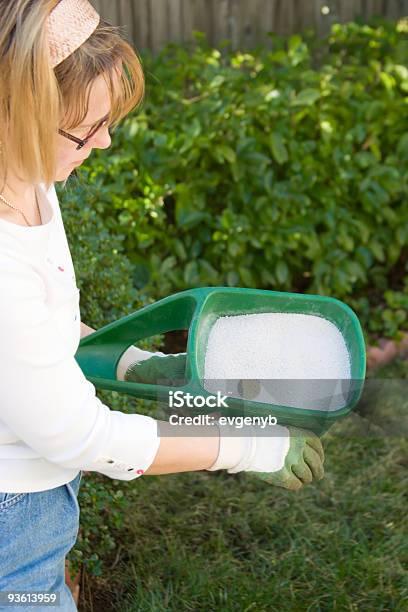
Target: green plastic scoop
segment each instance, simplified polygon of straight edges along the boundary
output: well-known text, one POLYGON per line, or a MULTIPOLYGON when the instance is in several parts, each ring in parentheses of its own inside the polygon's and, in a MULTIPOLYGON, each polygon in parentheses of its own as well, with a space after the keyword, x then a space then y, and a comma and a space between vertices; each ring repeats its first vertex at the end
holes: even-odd
POLYGON ((206 397, 215 395, 203 386, 206 349, 211 328, 219 317, 263 313, 297 313, 323 317, 335 325, 342 334, 349 353, 351 382, 348 391, 345 405, 335 411, 315 410, 258 402, 240 397, 227 397, 228 408, 215 409, 206 405, 189 409, 191 415, 220 412, 224 415, 239 416, 275 416, 279 424, 291 425, 308 429, 320 434, 327 430, 334 422, 350 413, 360 399, 364 383, 366 366, 364 338, 358 318, 348 306, 339 300, 324 296, 232 287, 202 287, 181 292, 162 299, 103 327, 81 340, 75 357, 85 376, 99 389, 112 390, 145 399, 169 403, 169 391, 206 397), (185 384, 166 386, 116 380, 116 368, 121 355, 130 346, 145 338, 176 330, 188 330, 185 384))

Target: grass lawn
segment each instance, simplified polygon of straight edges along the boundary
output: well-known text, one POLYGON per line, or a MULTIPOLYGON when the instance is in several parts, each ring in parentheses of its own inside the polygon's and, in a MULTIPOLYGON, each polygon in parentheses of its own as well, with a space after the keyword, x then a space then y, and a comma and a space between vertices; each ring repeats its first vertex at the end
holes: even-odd
POLYGON ((395 392, 380 389, 359 407, 358 414, 335 425, 323 439, 326 456, 324 480, 295 493, 267 485, 248 474, 229 475, 225 472, 199 472, 141 478, 133 482, 139 494, 132 512, 128 514, 120 539, 121 545, 107 561, 108 571, 100 578, 86 578, 79 610, 130 611, 266 611, 331 610, 408 611, 408 436, 406 427, 408 415, 408 361, 399 360, 376 375, 400 380, 401 384, 395 392), (395 427, 403 419, 406 425, 395 427))

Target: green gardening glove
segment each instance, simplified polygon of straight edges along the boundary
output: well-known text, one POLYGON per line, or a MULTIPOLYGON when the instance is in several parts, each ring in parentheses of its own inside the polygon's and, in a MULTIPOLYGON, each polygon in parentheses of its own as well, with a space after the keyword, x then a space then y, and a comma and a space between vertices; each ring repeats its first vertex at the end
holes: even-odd
POLYGON ((117 379, 122 380, 147 384, 161 384, 170 386, 182 384, 185 380, 186 358, 186 353, 169 354, 167 355, 161 352, 151 352, 142 350, 134 346, 130 346, 120 358, 117 368, 117 379))
POLYGON ((288 427, 289 436, 289 448, 284 460, 284 464, 282 468, 274 472, 252 471, 253 475, 270 484, 292 490, 298 490, 305 484, 309 484, 314 480, 321 480, 324 475, 324 452, 322 444, 319 438, 311 431, 293 427, 288 427))
POLYGON ((216 462, 208 470, 226 469, 230 474, 245 471, 270 484, 292 490, 298 490, 304 485, 323 478, 324 451, 320 440, 313 432, 295 427, 288 427, 277 425, 270 427, 271 436, 267 436, 260 426, 251 426, 239 429, 231 425, 219 425, 220 435, 219 453, 216 462))

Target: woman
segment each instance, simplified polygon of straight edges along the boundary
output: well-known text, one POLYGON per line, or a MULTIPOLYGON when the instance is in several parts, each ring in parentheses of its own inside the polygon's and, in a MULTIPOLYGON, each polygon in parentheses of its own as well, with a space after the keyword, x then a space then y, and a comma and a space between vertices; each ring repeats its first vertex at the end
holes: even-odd
MULTIPOLYGON (((269 483, 293 490, 323 476, 323 452, 319 439, 309 432, 276 426, 267 438, 255 427, 237 431, 233 426, 177 427, 147 416, 112 411, 96 397, 94 386, 85 378, 75 359, 80 337, 95 331, 80 322, 79 295, 54 183, 67 180, 73 170, 97 148, 109 148, 111 141, 108 127, 115 125, 144 99, 143 73, 137 54, 115 29, 102 20, 87 0, 0 0, 1 109, 0 256, 1 396, 0 419, 0 592, 22 591, 58 594, 62 610, 77 609, 64 580, 64 560, 77 538, 79 511, 77 496, 82 470, 99 472, 110 478, 132 480, 141 476, 199 470, 250 471, 269 483)), ((118 379, 147 380, 183 365, 183 355, 167 356, 130 347, 122 356, 117 366, 118 379)))

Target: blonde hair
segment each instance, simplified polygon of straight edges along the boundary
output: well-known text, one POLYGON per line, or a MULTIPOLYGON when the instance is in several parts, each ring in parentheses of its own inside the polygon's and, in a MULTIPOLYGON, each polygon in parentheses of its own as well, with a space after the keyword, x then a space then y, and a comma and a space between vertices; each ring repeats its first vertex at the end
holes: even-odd
POLYGON ((109 123, 113 128, 133 109, 143 102, 145 90, 142 63, 137 53, 121 35, 119 27, 113 26, 102 18, 94 33, 75 51, 53 70, 50 63, 45 21, 56 4, 57 0, 0 0, 0 139, 1 143, 0 170, 1 193, 7 180, 7 172, 10 167, 24 180, 31 183, 43 182, 49 187, 55 179, 58 127, 68 131, 80 125, 88 111, 90 87, 95 78, 102 75, 108 87, 111 104, 109 123), (120 60, 122 64, 119 88, 115 89, 113 80, 120 60))

